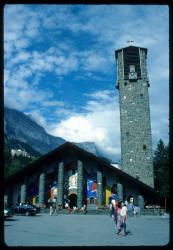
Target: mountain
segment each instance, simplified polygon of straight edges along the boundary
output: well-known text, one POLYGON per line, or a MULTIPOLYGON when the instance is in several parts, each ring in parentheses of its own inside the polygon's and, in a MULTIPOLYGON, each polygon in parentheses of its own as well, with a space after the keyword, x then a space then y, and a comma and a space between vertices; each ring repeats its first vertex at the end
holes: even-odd
POLYGON ((10 139, 6 137, 8 136, 4 135, 6 139, 5 138, 4 144, 4 148, 8 150, 7 151, 11 152, 11 150, 20 150, 24 152, 27 152, 28 155, 32 157, 39 157, 42 155, 39 152, 34 149, 29 145, 26 143, 20 141, 16 139, 10 139))
MULTIPOLYGON (((30 116, 26 115, 22 112, 9 108, 5 107, 4 110, 4 133, 7 137, 10 142, 11 145, 15 146, 15 148, 23 149, 28 153, 29 153, 34 156, 38 153, 43 155, 44 154, 56 148, 66 142, 63 138, 50 135, 44 130, 44 128, 37 124, 30 116)), ((94 143, 92 142, 85 142, 83 143, 74 143, 78 146, 85 150, 94 154, 98 157, 100 155, 94 143)))
POLYGON ((76 143, 74 142, 75 145, 83 149, 96 155, 97 156, 99 156, 99 153, 94 143, 92 142, 88 142, 76 143))
POLYGON ((41 154, 44 154, 50 151, 59 146, 65 142, 65 140, 59 137, 55 137, 46 133, 46 131, 39 125, 28 116, 21 112, 16 110, 5 107, 4 110, 4 132, 10 140, 11 139, 15 139, 28 145, 41 154))

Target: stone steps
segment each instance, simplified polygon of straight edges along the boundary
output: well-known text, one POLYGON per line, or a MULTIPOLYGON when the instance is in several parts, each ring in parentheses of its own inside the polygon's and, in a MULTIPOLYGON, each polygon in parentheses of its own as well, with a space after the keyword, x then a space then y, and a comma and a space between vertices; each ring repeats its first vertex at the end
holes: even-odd
MULTIPOLYGON (((59 210, 58 209, 57 214, 80 214, 78 215, 87 214, 94 214, 92 215, 99 214, 105 214, 103 215, 108 214, 110 214, 110 210, 97 209, 93 210, 95 209, 89 209, 85 212, 77 212, 79 211, 72 212, 74 211, 70 212, 66 209, 61 209, 63 210, 59 210)), ((43 209, 42 208, 40 213, 47 214, 49 214, 49 209, 47 208, 43 209)))
POLYGON ((157 209, 152 208, 148 209, 141 209, 140 212, 141 215, 163 215, 165 213, 165 209, 157 209))
MULTIPOLYGON (((81 215, 86 214, 93 215, 110 215, 110 210, 108 209, 89 209, 85 212, 87 213, 82 212, 82 213, 77 211, 73 212, 74 211, 70 212, 66 209, 61 209, 63 210, 59 210, 58 209, 57 214, 76 214, 81 215)), ((164 209, 142 209, 141 208, 139 216, 140 215, 164 215, 165 211, 164 209)), ((47 214, 49 214, 49 209, 47 208, 43 209, 42 208, 40 213, 47 214)), ((128 213, 128 216, 135 216, 132 214, 128 213)))

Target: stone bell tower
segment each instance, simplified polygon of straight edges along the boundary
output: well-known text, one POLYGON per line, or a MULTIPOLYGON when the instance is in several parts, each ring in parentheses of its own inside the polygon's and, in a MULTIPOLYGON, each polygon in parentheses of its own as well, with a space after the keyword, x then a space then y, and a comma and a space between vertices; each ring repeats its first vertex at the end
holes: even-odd
POLYGON ((146 61, 147 57, 147 49, 134 46, 129 46, 115 51, 115 54, 117 66, 117 80, 116 87, 119 91, 120 113, 121 148, 122 170, 126 172, 130 175, 138 179, 151 187, 154 187, 153 171, 152 148, 151 126, 150 119, 149 96, 148 91, 149 83, 147 73, 147 65, 146 61))

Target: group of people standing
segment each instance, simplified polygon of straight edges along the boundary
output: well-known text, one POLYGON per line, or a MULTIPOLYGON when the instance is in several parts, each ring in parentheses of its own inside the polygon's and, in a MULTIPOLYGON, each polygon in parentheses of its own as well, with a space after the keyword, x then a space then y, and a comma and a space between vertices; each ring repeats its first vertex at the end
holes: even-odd
MULTIPOLYGON (((48 200, 49 209, 49 213, 50 215, 58 213, 57 212, 57 201, 56 203, 57 198, 55 197, 52 198, 51 196, 48 200)), ((72 209, 69 205, 69 202, 67 201, 65 201, 65 207, 69 212, 73 212, 77 211, 82 213, 86 213, 87 211, 86 205, 82 205, 84 206, 79 210, 77 207, 73 206, 72 209)), ((58 209, 60 209, 63 207, 58 207, 58 209)))
POLYGON ((117 229, 117 235, 123 235, 123 236, 127 235, 126 228, 127 211, 127 207, 125 203, 122 201, 118 201, 118 199, 114 198, 113 200, 112 198, 111 205, 112 205, 111 210, 111 215, 114 219, 115 224, 117 229))

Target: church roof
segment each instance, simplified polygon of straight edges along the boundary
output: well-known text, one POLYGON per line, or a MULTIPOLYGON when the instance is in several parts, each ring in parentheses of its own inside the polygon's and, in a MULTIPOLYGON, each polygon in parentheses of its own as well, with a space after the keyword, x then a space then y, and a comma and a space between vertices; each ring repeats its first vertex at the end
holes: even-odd
POLYGON ((62 152, 69 152, 72 150, 78 153, 79 159, 83 160, 82 159, 83 157, 87 157, 97 162, 99 166, 100 166, 105 169, 111 169, 114 173, 123 178, 127 179, 132 182, 136 185, 147 191, 154 193, 156 193, 154 189, 142 182, 126 173, 120 169, 116 168, 104 160, 96 156, 92 153, 88 152, 85 150, 70 142, 66 142, 52 151, 44 155, 35 161, 12 175, 8 176, 5 180, 5 184, 7 184, 13 182, 17 182, 15 181, 22 178, 28 173, 32 174, 31 173, 36 171, 36 170, 40 171, 39 170, 40 165, 45 165, 55 159, 56 159, 59 155, 61 159, 62 152))

